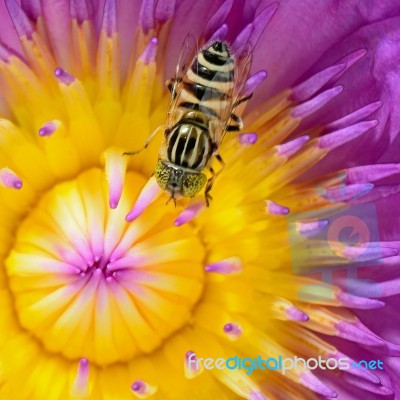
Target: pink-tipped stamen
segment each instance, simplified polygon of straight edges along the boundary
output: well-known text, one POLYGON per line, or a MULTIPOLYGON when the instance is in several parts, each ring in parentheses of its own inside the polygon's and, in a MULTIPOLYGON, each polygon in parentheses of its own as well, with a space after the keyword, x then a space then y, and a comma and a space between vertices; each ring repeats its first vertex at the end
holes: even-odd
POLYGON ((204 210, 206 206, 206 203, 203 200, 194 202, 184 209, 179 215, 174 222, 174 226, 178 227, 185 224, 189 222, 198 216, 200 212, 204 210))
POLYGON ((285 310, 286 317, 290 320, 292 321, 301 322, 305 322, 309 320, 309 316, 305 313, 294 306, 291 306, 285 310))
POLYGON ((74 83, 75 82, 75 78, 64 70, 62 68, 58 67, 55 71, 54 74, 58 81, 68 86, 74 83))
POLYGON ((336 87, 326 90, 310 100, 295 107, 292 110, 291 116, 294 118, 304 118, 312 114, 325 105, 335 97, 340 94, 343 90, 343 86, 336 86, 336 87))
POLYGON ((288 158, 295 154, 309 141, 310 137, 311 136, 305 135, 304 135, 290 141, 277 146, 278 152, 277 150, 278 155, 284 157, 288 158))
POLYGON ((151 177, 146 184, 142 190, 132 210, 128 214, 125 219, 129 222, 133 221, 141 215, 148 206, 158 198, 161 194, 162 190, 157 183, 155 178, 151 177))
POLYGON ((239 143, 245 145, 252 145, 256 143, 258 139, 258 137, 257 133, 253 132, 247 132, 239 135, 239 143))
POLYGON ((325 135, 318 139, 320 149, 321 148, 325 148, 331 150, 340 146, 360 136, 371 129, 378 125, 378 120, 372 120, 370 121, 364 121, 347 127, 325 135))
POLYGON ((71 396, 79 398, 85 398, 89 396, 89 361, 85 358, 81 358, 78 365, 77 375, 71 389, 71 396))
POLYGON ((243 271, 243 265, 241 259, 238 257, 231 257, 226 259, 206 265, 205 268, 206 272, 215 273, 226 275, 237 274, 243 271))
POLYGON ((269 215, 273 215, 282 216, 288 215, 290 213, 290 209, 279 204, 273 201, 269 200, 267 200, 266 203, 266 210, 269 215))
POLYGON ((0 185, 7 188, 14 189, 21 189, 23 185, 22 181, 15 172, 8 168, 4 168, 0 169, 0 185))
POLYGON ((140 60, 144 62, 145 65, 147 65, 154 61, 155 59, 158 44, 158 40, 157 37, 152 37, 154 38, 151 38, 140 57, 140 60))
POLYGON ((240 325, 236 323, 232 322, 228 322, 230 323, 225 324, 223 328, 224 333, 227 335, 230 340, 237 340, 243 333, 243 331, 240 325))

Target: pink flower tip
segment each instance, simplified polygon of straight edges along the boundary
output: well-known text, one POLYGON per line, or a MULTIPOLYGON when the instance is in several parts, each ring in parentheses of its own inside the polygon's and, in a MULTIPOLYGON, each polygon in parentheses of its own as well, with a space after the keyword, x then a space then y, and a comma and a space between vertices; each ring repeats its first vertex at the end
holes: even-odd
POLYGON ((239 135, 239 143, 242 144, 247 145, 251 145, 256 143, 258 139, 258 137, 257 133, 253 132, 249 132, 247 133, 243 133, 239 135))
POLYGON ((58 80, 60 82, 68 86, 74 83, 75 79, 72 75, 68 74, 66 71, 59 67, 55 70, 54 74, 58 80))
POLYGON ((266 203, 267 213, 271 215, 275 215, 284 216, 289 214, 290 213, 290 209, 286 207, 282 206, 277 203, 270 200, 267 200, 266 203))
POLYGON ((157 37, 153 37, 148 43, 140 57, 140 59, 145 63, 143 64, 147 65, 154 61, 155 59, 158 43, 158 39, 157 37))

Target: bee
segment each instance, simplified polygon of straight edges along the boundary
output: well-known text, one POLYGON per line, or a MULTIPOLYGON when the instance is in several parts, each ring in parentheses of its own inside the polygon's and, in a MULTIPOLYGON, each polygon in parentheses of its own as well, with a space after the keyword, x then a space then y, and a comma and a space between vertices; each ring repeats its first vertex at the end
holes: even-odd
MULTIPOLYGON (((227 41, 213 40, 197 52, 197 43, 192 36, 188 35, 184 42, 176 71, 176 77, 166 82, 171 95, 169 108, 165 125, 158 128, 148 137, 141 151, 147 147, 155 135, 162 129, 164 139, 159 151, 158 161, 153 174, 159 186, 168 193, 175 203, 177 198, 195 196, 205 187, 204 196, 208 207, 211 199, 210 192, 217 177, 226 165, 218 152, 226 132, 239 132, 243 127, 242 121, 235 113, 235 109, 242 103, 249 99, 251 95, 241 97, 243 87, 250 69, 251 58, 249 49, 243 49, 236 57, 227 41), (220 170, 216 173, 211 164, 214 158, 220 163, 220 170), (207 167, 212 177, 208 178, 203 172, 207 167)), ((129 155, 137 154, 139 151, 123 153, 129 155)))

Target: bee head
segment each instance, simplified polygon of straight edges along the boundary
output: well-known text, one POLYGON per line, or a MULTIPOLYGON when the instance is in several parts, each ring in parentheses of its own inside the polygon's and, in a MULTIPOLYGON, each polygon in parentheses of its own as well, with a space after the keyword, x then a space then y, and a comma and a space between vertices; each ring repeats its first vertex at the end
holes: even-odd
POLYGON ((172 198, 187 197, 193 197, 203 188, 207 180, 206 176, 200 172, 185 169, 181 167, 159 160, 155 169, 154 175, 160 187, 170 193, 172 198))

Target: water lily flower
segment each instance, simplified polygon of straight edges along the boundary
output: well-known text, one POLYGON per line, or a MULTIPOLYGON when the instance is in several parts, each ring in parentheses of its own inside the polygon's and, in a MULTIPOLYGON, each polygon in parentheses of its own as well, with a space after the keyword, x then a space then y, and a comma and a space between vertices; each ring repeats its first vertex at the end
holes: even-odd
POLYGON ((239 1, 93 0, 3 0, 0 5, 0 136, 1 289, 0 294, 0 398, 9 400, 124 399, 300 399, 329 398, 354 399, 400 398, 399 290, 399 242, 394 239, 398 222, 398 165, 399 100, 400 6, 396 1, 324 0, 239 1), (121 154, 141 147, 151 132, 165 121, 170 96, 163 83, 174 74, 183 40, 191 32, 202 45, 213 38, 224 40, 235 50, 246 46, 251 50, 252 68, 242 92, 254 95, 242 112, 245 131, 227 135, 220 149, 226 164, 213 189, 213 202, 206 208, 202 196, 169 203, 152 176, 162 135, 133 158, 121 154), (207 368, 196 361, 207 358, 289 358, 293 357, 383 361, 383 370, 363 367, 312 369, 301 364, 288 371, 207 368), (352 225, 351 243, 340 240, 344 211, 352 225))

